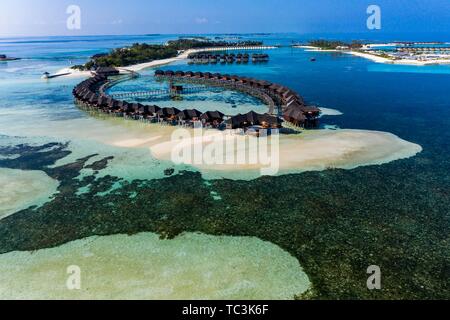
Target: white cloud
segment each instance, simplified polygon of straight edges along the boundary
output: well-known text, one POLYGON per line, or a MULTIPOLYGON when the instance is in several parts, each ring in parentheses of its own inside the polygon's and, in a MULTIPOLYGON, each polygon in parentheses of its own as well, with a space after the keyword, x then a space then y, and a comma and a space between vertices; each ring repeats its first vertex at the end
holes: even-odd
POLYGON ((210 21, 207 18, 203 17, 197 17, 195 20, 196 23, 199 24, 206 24, 210 21))
POLYGON ((110 24, 117 25, 124 23, 123 22, 123 20, 122 19, 118 19, 111 22, 113 23, 110 24))

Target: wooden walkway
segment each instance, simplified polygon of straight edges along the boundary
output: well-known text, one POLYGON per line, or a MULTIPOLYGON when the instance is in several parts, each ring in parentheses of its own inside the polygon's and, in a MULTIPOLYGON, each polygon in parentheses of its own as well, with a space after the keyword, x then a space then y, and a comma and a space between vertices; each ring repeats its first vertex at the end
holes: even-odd
POLYGON ((275 102, 273 98, 263 89, 253 88, 242 84, 222 81, 220 80, 210 79, 200 78, 202 79, 192 78, 188 78, 172 76, 169 77, 163 76, 159 78, 165 79, 169 81, 173 80, 177 80, 181 82, 192 83, 199 84, 210 88, 206 90, 210 90, 211 87, 217 87, 233 91, 237 91, 245 93, 254 97, 260 100, 264 103, 269 106, 268 114, 273 114, 278 113, 278 106, 275 102))
POLYGON ((168 89, 159 89, 146 91, 126 92, 111 93, 110 96, 116 99, 138 98, 153 97, 161 96, 176 95, 183 95, 196 93, 201 92, 210 91, 212 88, 204 87, 183 87, 183 91, 176 91, 168 89))
POLYGON ((212 79, 204 79, 169 77, 161 77, 169 81, 173 80, 177 80, 183 83, 198 84, 193 86, 183 87, 183 91, 179 92, 171 90, 170 88, 135 92, 122 92, 106 94, 106 91, 119 83, 126 81, 133 77, 128 76, 113 81, 109 81, 99 88, 99 93, 113 97, 114 99, 123 100, 130 98, 146 98, 167 96, 188 94, 209 91, 213 88, 219 88, 242 92, 252 96, 260 100, 269 107, 267 114, 278 115, 280 111, 281 105, 273 100, 270 94, 263 89, 253 88, 242 84, 220 81, 212 79))

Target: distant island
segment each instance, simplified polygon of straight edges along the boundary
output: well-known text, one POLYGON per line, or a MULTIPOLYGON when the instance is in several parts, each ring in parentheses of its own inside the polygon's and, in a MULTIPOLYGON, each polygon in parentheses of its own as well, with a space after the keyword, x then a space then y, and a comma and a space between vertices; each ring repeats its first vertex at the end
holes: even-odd
POLYGON ((318 40, 313 40, 308 43, 309 47, 310 46, 322 49, 323 50, 329 50, 350 49, 360 49, 363 47, 363 43, 362 43, 358 41, 353 41, 349 43, 348 43, 341 41, 318 40))
POLYGON ((224 47, 237 47, 260 46, 264 43, 260 41, 241 41, 237 42, 219 41, 212 41, 208 39, 201 39, 181 38, 177 40, 170 41, 162 45, 154 44, 136 43, 129 47, 115 49, 108 53, 94 55, 87 64, 73 66, 72 69, 83 71, 87 71, 103 67, 125 67, 138 64, 150 62, 156 60, 175 58, 183 51, 191 49, 198 49, 215 47, 219 48, 224 47))
POLYGON ((293 45, 293 47, 302 48, 312 51, 335 51, 353 55, 372 60, 378 63, 397 64, 422 66, 427 65, 450 64, 450 46, 445 43, 439 42, 403 42, 381 43, 364 43, 360 41, 345 42, 341 41, 325 40, 312 40, 306 45, 293 45))

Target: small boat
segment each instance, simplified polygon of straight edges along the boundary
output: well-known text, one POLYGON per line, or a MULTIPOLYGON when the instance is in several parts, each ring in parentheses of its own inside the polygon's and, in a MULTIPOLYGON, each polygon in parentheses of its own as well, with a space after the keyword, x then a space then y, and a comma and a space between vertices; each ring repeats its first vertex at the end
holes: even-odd
POLYGON ((46 72, 44 72, 44 73, 41 78, 41 79, 45 79, 46 80, 59 77, 68 75, 72 74, 69 72, 63 73, 51 75, 50 73, 46 72))
POLYGON ((20 60, 19 58, 7 57, 6 55, 2 54, 0 54, 0 61, 13 61, 20 60))
POLYGON ((314 57, 313 57, 309 60, 312 62, 316 62, 316 58, 314 57))

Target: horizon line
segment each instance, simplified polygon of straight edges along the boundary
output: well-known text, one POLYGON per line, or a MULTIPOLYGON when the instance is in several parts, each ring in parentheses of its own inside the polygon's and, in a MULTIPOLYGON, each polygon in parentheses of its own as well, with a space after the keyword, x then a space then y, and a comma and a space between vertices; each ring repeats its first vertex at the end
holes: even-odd
MULTIPOLYGON (((266 35, 289 34, 293 34, 306 35, 310 34, 337 35, 360 34, 369 34, 374 32, 362 31, 336 32, 310 32, 288 31, 281 32, 246 32, 242 33, 238 32, 214 33, 134 33, 112 34, 91 34, 69 35, 65 34, 43 35, 0 35, 0 39, 22 38, 57 37, 98 37, 105 36, 103 37, 126 36, 184 36, 188 35, 197 36, 226 35, 266 35)), ((409 34, 413 35, 422 34, 449 34, 450 39, 450 31, 424 31, 422 32, 382 32, 386 35, 404 35, 409 34)), ((378 36, 382 33, 376 32, 378 36)))

